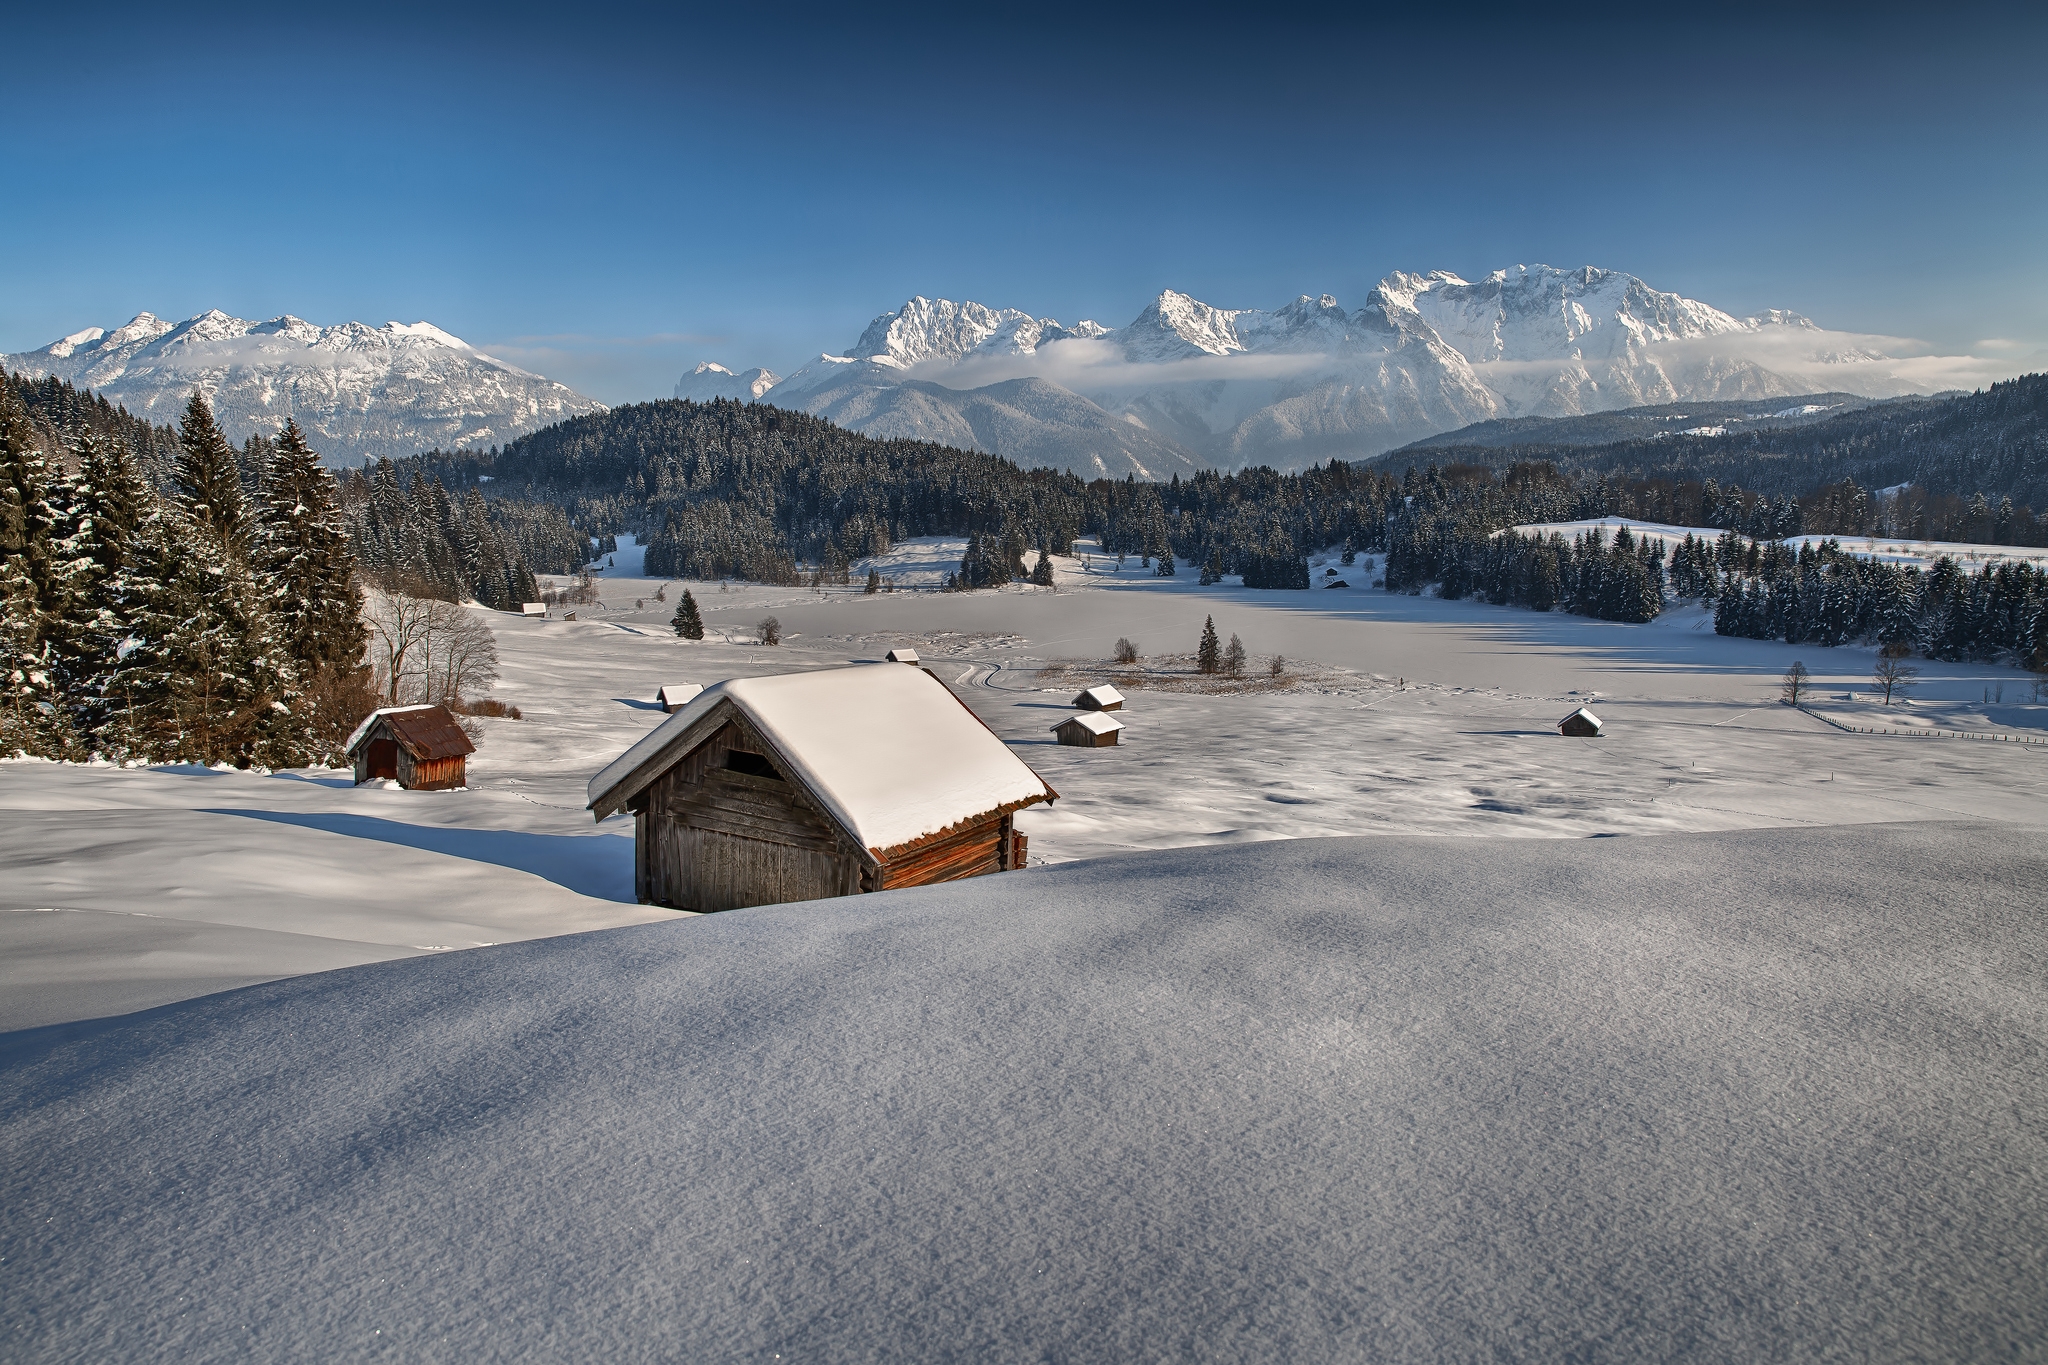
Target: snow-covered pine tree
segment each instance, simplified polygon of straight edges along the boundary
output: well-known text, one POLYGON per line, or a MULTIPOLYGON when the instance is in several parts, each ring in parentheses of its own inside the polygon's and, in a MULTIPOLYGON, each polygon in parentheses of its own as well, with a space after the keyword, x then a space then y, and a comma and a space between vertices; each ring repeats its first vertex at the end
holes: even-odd
POLYGON ((203 395, 195 389, 179 425, 179 457, 173 475, 176 503, 185 520, 196 530, 212 535, 229 557, 247 562, 249 547, 249 518, 236 453, 218 428, 203 395))
POLYGON ((1031 573, 1031 582, 1038 586, 1054 587, 1054 570, 1045 548, 1041 544, 1036 562, 1031 573))
POLYGON ((1198 671, 1204 674, 1215 674, 1221 665, 1220 641, 1213 623, 1213 616, 1205 617, 1205 624, 1198 648, 1197 661, 1198 671))
POLYGON ((161 530, 165 548, 176 546, 150 626, 157 645, 150 726, 153 746, 175 757, 211 764, 228 761, 289 767, 305 760, 305 737, 289 711, 293 676, 289 654, 275 634, 265 594, 251 565, 251 527, 234 452, 221 435, 202 396, 195 392, 180 427, 180 456, 174 476, 175 502, 161 530))
POLYGON ((672 620, 672 624, 678 636, 685 639, 700 640, 704 639, 704 629, 699 608, 691 592, 685 588, 680 602, 672 620))
POLYGON ((326 668, 359 667, 366 644, 360 601, 354 582, 355 567, 330 475, 311 451, 295 421, 288 420, 262 478, 257 565, 278 642, 301 674, 308 678, 326 668))
POLYGON ((46 636, 50 623, 45 606, 52 554, 47 463, 33 426, 12 384, 0 385, 0 690, 0 757, 22 753, 60 758, 70 749, 71 731, 64 715, 54 649, 46 636))
POLYGON ((278 673, 288 714, 271 712, 265 749, 293 761, 341 762, 342 746, 368 704, 370 687, 365 660, 366 634, 356 570, 332 476, 321 465, 294 421, 288 420, 265 465, 260 486, 256 536, 257 578, 281 660, 278 673))

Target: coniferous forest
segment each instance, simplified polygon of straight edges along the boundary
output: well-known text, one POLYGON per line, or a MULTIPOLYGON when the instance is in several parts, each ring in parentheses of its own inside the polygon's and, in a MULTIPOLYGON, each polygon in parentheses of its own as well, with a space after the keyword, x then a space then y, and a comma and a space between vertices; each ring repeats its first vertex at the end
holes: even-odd
POLYGON ((54 460, 16 385, 0 385, 0 677, 0 751, 53 757, 293 766, 338 760, 340 744, 364 711, 368 680, 355 565, 330 477, 294 426, 288 424, 248 488, 237 452, 220 433, 204 400, 195 394, 176 433, 161 486, 130 447, 122 424, 76 420, 63 430, 61 457, 54 460))

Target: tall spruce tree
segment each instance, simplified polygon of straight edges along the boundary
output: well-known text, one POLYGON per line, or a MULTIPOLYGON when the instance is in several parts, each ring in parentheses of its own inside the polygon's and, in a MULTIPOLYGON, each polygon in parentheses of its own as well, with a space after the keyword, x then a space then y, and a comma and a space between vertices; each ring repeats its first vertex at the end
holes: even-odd
POLYGON ((334 493, 334 481, 307 445, 295 421, 288 420, 262 477, 257 565, 279 644, 303 676, 310 677, 326 669, 356 667, 364 655, 365 629, 354 581, 355 565, 334 493))
POLYGON ((0 757, 19 753, 62 758, 70 749, 71 729, 66 718, 47 600, 51 587, 52 544, 47 463, 34 428, 12 384, 0 385, 0 690, 0 757))
POLYGON ((699 608, 691 592, 686 588, 671 623, 679 637, 692 640, 703 640, 704 628, 699 608))
POLYGON ((180 422, 178 459, 173 476, 178 507, 195 531, 211 535, 229 557, 246 561, 249 554, 249 519, 236 452, 222 435, 202 394, 195 390, 180 422))
POLYGON ((1213 616, 1205 617, 1205 623, 1198 648, 1197 659, 1198 672, 1205 674, 1215 674, 1221 666, 1221 648, 1219 638, 1213 623, 1213 616))

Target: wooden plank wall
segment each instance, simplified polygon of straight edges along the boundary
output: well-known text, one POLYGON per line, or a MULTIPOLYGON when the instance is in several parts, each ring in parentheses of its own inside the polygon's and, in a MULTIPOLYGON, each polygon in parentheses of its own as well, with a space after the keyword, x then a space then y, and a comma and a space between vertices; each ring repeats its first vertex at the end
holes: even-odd
POLYGON ((1000 871, 1008 864, 1010 821, 1008 816, 994 816, 950 833, 891 860, 882 869, 875 890, 932 884, 1000 871))
POLYGON ((415 790, 447 790, 464 786, 466 779, 466 756, 427 760, 415 760, 401 746, 398 751, 398 779, 403 787, 415 790))
POLYGON ((710 911, 847 894, 860 890, 861 859, 792 783, 726 769, 726 754, 731 750, 762 754, 767 749, 741 720, 725 726, 652 785, 635 830, 642 899, 685 909, 710 911))

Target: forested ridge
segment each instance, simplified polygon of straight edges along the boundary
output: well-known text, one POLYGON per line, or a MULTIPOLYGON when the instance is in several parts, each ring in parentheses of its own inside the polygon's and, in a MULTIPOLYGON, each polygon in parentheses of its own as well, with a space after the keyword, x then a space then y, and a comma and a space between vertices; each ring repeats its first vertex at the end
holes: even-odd
MULTIPOLYGON (((1517 464, 1548 462, 1563 472, 1637 484, 1739 487, 1773 499, 1808 499, 1817 490, 1850 482, 1869 490, 1907 485, 1894 520, 1905 528, 1897 532, 1926 538, 2039 545, 2048 543, 2048 523, 2034 517, 2034 508, 2048 514, 2048 375, 2033 373, 1962 396, 1875 404, 1803 425, 1702 436, 1679 433, 1591 445, 1535 441, 1461 446, 1439 438, 1428 446, 1381 456, 1372 467, 1394 470, 1425 462, 1505 470, 1517 464)), ((1701 525, 1697 515, 1657 515, 1651 519, 1701 525)), ((1680 496, 1668 510, 1685 514, 1688 500, 1680 496)), ((1869 526, 1824 527, 1855 535, 1869 526)))

